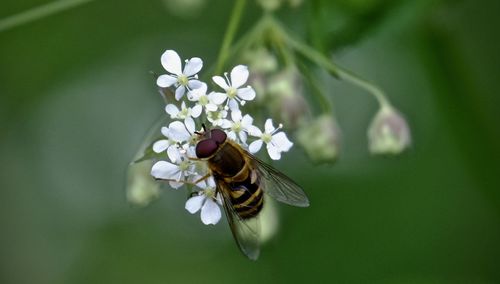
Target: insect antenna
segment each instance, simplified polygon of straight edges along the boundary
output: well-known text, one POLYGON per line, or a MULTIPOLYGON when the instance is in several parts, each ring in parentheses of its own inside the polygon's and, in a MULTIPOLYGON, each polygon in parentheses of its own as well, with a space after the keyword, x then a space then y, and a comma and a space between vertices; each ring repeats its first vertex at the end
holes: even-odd
POLYGON ((206 127, 205 123, 202 123, 203 132, 195 131, 193 132, 196 134, 200 136, 203 136, 206 132, 206 127))

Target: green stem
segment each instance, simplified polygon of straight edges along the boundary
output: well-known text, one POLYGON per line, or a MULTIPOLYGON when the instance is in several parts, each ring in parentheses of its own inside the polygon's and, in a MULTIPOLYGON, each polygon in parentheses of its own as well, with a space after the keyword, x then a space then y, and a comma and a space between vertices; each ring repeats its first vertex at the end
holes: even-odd
POLYGON ((68 9, 93 1, 94 0, 59 0, 57 1, 51 2, 19 13, 2 19, 0 19, 0 32, 5 31, 18 26, 32 22, 37 20, 68 9))
POLYGON ((217 63, 216 65, 215 74, 220 74, 222 71, 227 59, 229 55, 229 49, 232 42, 234 38, 239 24, 241 19, 246 2, 246 0, 236 0, 235 6, 234 6, 228 26, 226 30, 218 57, 217 63))
POLYGON ((294 38, 285 31, 278 22, 274 21, 273 25, 276 31, 279 32, 289 45, 298 52, 329 72, 333 76, 341 80, 343 80, 359 87, 365 90, 374 96, 380 105, 381 107, 390 106, 389 102, 383 91, 379 87, 355 74, 339 66, 338 66, 325 56, 313 48, 294 38))
POLYGON ((315 98, 317 100, 318 104, 321 109, 322 113, 329 114, 333 114, 333 107, 331 102, 327 96, 325 95, 324 90, 319 86, 321 85, 316 75, 311 72, 307 67, 307 66, 299 61, 299 67, 303 75, 309 83, 311 88, 311 93, 315 98))
POLYGON ((349 71, 338 66, 337 67, 337 72, 339 79, 343 80, 359 87, 367 91, 373 95, 377 100, 381 107, 387 107, 392 106, 382 90, 379 87, 372 83, 349 71))

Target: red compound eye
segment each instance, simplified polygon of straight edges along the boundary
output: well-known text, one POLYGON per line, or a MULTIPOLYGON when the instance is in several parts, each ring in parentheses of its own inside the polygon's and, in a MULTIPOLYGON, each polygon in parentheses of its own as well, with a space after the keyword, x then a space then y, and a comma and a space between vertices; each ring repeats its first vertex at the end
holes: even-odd
POLYGON ((206 139, 199 142, 198 143, 195 150, 196 152, 196 156, 199 158, 206 158, 214 154, 218 148, 218 145, 215 140, 210 139, 206 139))
POLYGON ((210 138, 216 142, 217 144, 221 144, 225 141, 227 136, 225 132, 223 130, 219 129, 212 129, 210 132, 210 138))

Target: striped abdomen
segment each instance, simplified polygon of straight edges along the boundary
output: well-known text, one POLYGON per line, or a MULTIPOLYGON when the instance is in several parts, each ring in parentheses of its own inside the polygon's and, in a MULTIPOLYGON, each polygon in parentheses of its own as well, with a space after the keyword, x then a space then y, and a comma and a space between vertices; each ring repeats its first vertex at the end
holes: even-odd
POLYGON ((209 167, 216 180, 222 180, 227 186, 223 189, 228 191, 227 195, 234 210, 241 219, 246 219, 254 217, 261 211, 263 204, 263 192, 259 185, 259 180, 255 176, 252 184, 252 170, 244 156, 244 152, 234 142, 226 141, 217 150, 208 160, 209 167))
POLYGON ((231 198, 231 202, 235 211, 240 218, 245 219, 251 218, 257 215, 261 210, 263 206, 263 192, 258 183, 256 182, 252 184, 250 176, 243 182, 235 182, 230 184, 230 190, 229 194, 231 198))

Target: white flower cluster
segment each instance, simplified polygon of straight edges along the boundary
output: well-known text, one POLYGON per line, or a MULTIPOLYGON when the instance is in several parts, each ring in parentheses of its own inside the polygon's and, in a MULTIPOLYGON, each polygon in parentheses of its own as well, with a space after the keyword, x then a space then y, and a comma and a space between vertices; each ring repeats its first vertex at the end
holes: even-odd
POLYGON ((201 219, 204 224, 215 224, 221 219, 221 198, 216 192, 214 177, 203 179, 209 172, 205 162, 196 159, 195 148, 199 135, 194 132, 201 128, 201 121, 207 121, 211 124, 208 128, 220 128, 226 132, 228 138, 234 141, 253 154, 257 153, 265 143, 270 159, 279 160, 282 152, 286 152, 292 147, 293 143, 289 141, 285 133, 281 131, 282 124, 275 128, 271 119, 265 121, 264 132, 253 124, 253 118, 248 114, 243 114, 240 108, 247 102, 253 100, 256 94, 253 88, 245 85, 249 76, 248 68, 242 64, 233 68, 228 76, 226 72, 223 77, 214 75, 213 80, 223 91, 214 91, 207 93, 207 84, 199 80, 197 74, 202 68, 203 64, 202 60, 196 57, 186 60, 184 69, 179 56, 174 50, 167 50, 161 57, 161 63, 168 73, 158 77, 157 86, 164 88, 175 88, 175 98, 178 104, 169 104, 164 108, 173 121, 168 126, 162 127, 161 132, 165 138, 157 141, 153 145, 153 151, 157 153, 165 152, 169 160, 155 162, 151 170, 151 175, 157 179, 168 181, 171 187, 176 189, 185 184, 195 184, 197 189, 187 201, 185 207, 189 212, 194 214, 201 209, 201 219))

